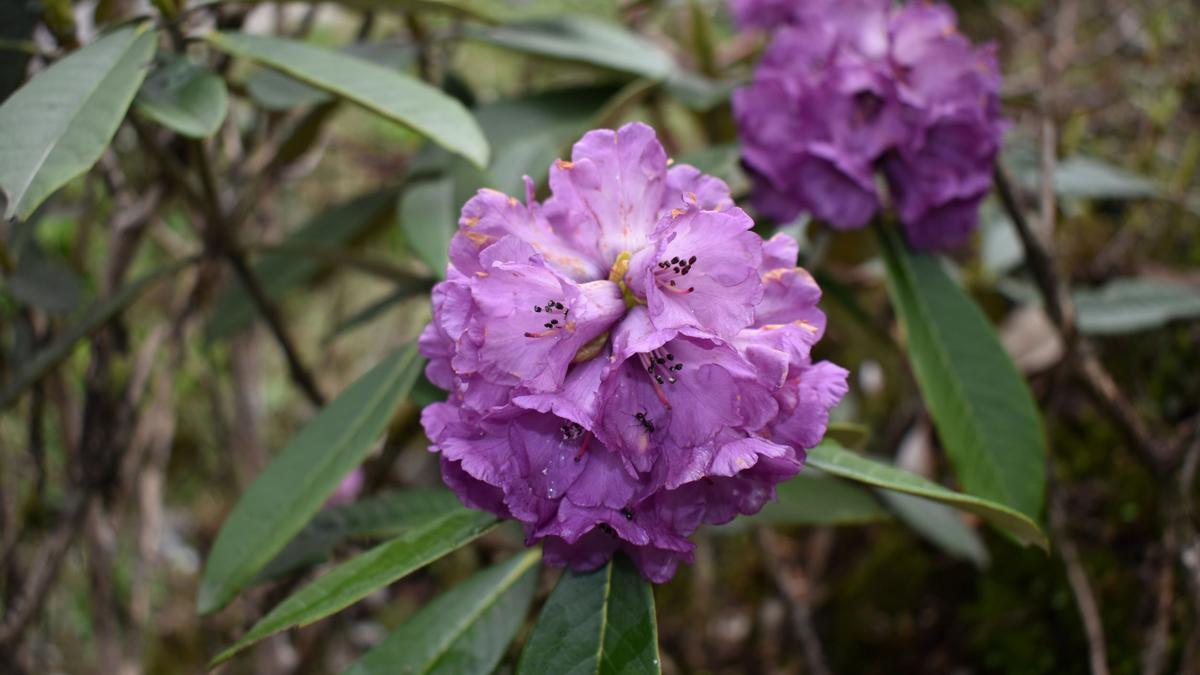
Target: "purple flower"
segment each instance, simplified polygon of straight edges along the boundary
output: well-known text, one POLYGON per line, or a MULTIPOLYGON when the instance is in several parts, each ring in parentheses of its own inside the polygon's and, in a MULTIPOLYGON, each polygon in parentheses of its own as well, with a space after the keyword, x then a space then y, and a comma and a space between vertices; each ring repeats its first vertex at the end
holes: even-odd
POLYGON ((741 25, 776 28, 752 83, 734 93, 733 103, 743 142, 743 160, 754 178, 754 202, 761 213, 785 222, 806 211, 840 229, 861 228, 881 208, 875 175, 882 173, 910 243, 922 249, 960 244, 976 225, 977 208, 990 186, 992 168, 1005 126, 998 111, 999 73, 992 46, 975 47, 957 31, 954 12, 946 6, 926 2, 893 6, 890 0, 811 0, 807 2, 733 0, 731 9, 741 25))
POLYGON ((648 580, 670 579, 679 562, 691 560, 690 535, 703 523, 721 523, 759 510, 774 494, 774 486, 799 472, 805 452, 824 435, 830 409, 844 396, 846 371, 829 363, 813 363, 809 352, 824 330, 824 316, 816 306, 821 293, 808 273, 796 267, 797 243, 781 234, 765 243, 753 232, 750 218, 732 204, 726 184, 687 165, 671 166, 651 127, 633 123, 618 130, 590 131, 576 144, 570 161, 556 161, 550 172, 551 197, 539 205, 530 183, 524 201, 483 189, 463 207, 459 231, 451 241, 447 279, 433 290, 433 320, 419 338, 430 380, 450 392, 447 402, 427 406, 421 420, 440 458, 444 480, 466 504, 523 522, 528 544, 543 543, 546 561, 579 569, 597 568, 619 549, 628 553, 648 580))

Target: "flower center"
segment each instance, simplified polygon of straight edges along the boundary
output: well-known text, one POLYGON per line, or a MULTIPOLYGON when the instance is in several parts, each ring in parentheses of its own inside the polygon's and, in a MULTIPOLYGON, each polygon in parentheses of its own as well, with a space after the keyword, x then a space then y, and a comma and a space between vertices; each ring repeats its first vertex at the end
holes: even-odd
POLYGON ((540 338, 554 335, 563 328, 569 326, 568 319, 570 312, 570 308, 566 307, 559 301, 552 299, 546 301, 545 305, 534 305, 532 312, 544 315, 548 320, 542 325, 546 330, 525 332, 525 338, 540 338), (562 316, 562 321, 556 318, 553 316, 562 316))
POLYGON ((669 410, 671 406, 662 387, 665 384, 675 384, 677 380, 673 373, 683 370, 683 363, 676 360, 675 356, 663 347, 659 347, 647 353, 639 353, 638 357, 645 371, 651 379, 651 383, 656 395, 665 407, 669 410))
POLYGON ((660 260, 657 264, 654 273, 656 284, 665 291, 680 294, 687 294, 694 291, 694 287, 690 286, 685 289, 682 285, 682 277, 686 276, 691 270, 698 257, 693 255, 686 258, 674 256, 669 260, 660 260))

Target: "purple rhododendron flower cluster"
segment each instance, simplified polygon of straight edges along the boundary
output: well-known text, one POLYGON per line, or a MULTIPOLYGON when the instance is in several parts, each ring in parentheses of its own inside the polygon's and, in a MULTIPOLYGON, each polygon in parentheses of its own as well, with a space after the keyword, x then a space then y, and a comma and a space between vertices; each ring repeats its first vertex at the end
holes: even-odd
POLYGON ((864 226, 881 207, 875 175, 882 171, 910 243, 919 248, 941 248, 960 244, 976 225, 978 206, 990 187, 993 166, 1005 127, 998 108, 999 72, 992 45, 976 47, 956 30, 956 16, 949 6, 924 2, 895 5, 889 0, 732 0, 733 13, 741 25, 776 29, 751 83, 734 93, 733 104, 743 143, 743 161, 755 178, 754 202, 761 212, 783 223, 806 211, 842 230, 864 226))
POLYGON ((846 392, 846 370, 826 362, 812 363, 809 352, 824 332, 824 315, 816 306, 821 293, 808 272, 796 267, 797 242, 781 234, 765 242, 751 230, 752 220, 732 203, 726 184, 687 165, 672 165, 650 126, 632 123, 617 130, 591 130, 574 147, 571 161, 557 161, 550 171, 551 198, 538 204, 529 178, 524 202, 493 190, 482 190, 465 205, 450 247, 447 279, 433 290, 433 320, 419 340, 430 380, 451 393, 447 402, 427 406, 421 419, 440 459, 444 480, 468 505, 523 522, 529 546, 541 541, 547 562, 583 570, 599 567, 618 550, 626 551, 647 579, 663 583, 693 551, 688 537, 703 523, 719 524, 759 510, 774 494, 774 485, 798 473, 806 453, 825 433, 829 411, 846 392))

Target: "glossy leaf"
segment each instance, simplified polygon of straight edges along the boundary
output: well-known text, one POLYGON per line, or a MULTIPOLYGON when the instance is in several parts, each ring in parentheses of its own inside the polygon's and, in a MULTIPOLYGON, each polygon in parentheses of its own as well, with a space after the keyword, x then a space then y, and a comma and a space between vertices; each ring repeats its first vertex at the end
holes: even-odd
POLYGON ((444 489, 405 489, 320 511, 257 576, 258 581, 270 579, 303 567, 328 560, 338 544, 349 538, 396 536, 403 532, 426 524, 431 521, 461 508, 461 504, 453 493, 444 489))
POLYGON ((204 614, 221 608, 265 566, 310 521, 346 474, 361 462, 382 433, 424 366, 414 345, 402 349, 380 362, 313 417, 285 446, 248 488, 224 523, 208 557, 198 595, 198 610, 204 614))
MULTIPOLYGON (((381 10, 391 12, 416 12, 434 14, 444 14, 452 17, 465 18, 488 22, 498 21, 501 17, 511 13, 515 9, 499 0, 334 0, 335 4, 357 10, 381 10)), ((249 3, 266 3, 272 0, 224 0, 241 4, 249 3)), ((302 0, 310 3, 323 2, 326 0, 302 0)))
POLYGON ((409 76, 360 58, 310 44, 275 37, 230 32, 209 34, 206 39, 216 47, 234 55, 260 62, 306 83, 348 99, 376 113, 405 125, 451 151, 462 155, 481 167, 487 164, 489 152, 487 141, 470 113, 456 100, 439 90, 409 76))
POLYGON ((660 672, 653 590, 638 574, 632 563, 623 555, 619 555, 601 568, 584 574, 566 571, 545 604, 521 656, 517 671, 518 675, 540 675, 547 673, 566 675, 585 675, 649 674, 660 672))
POLYGON ((102 37, 55 63, 31 80, 0 105, 0 187, 8 198, 4 218, 27 218, 45 198, 70 180, 88 170, 99 158, 114 135, 145 76, 156 41, 156 33, 143 24, 119 29, 102 37))
MULTIPOLYGON (((332 248, 347 244, 366 232, 388 215, 395 196, 395 189, 382 189, 359 197, 331 208, 310 220, 289 237, 279 251, 263 254, 252 266, 268 297, 277 301, 290 290, 308 281, 322 269, 320 261, 310 256, 297 255, 287 252, 288 245, 332 248)), ((213 314, 206 328, 208 338, 212 340, 225 339, 252 323, 257 318, 257 311, 241 284, 233 283, 224 290, 217 300, 213 314)))
POLYGON ((617 24, 579 15, 516 22, 479 31, 475 35, 486 42, 503 48, 534 55, 596 66, 656 81, 666 80, 678 67, 671 55, 652 43, 617 24))
POLYGON ((207 138, 216 133, 228 112, 228 93, 223 80, 209 70, 182 57, 165 55, 163 62, 144 82, 135 102, 136 110, 166 127, 186 136, 194 138, 207 138))
POLYGON ((1174 320, 1193 319, 1200 317, 1200 289, 1182 284, 1152 279, 1124 278, 1113 280, 1098 289, 1077 289, 1073 291, 1078 329, 1084 334, 1099 335, 1126 334, 1160 327, 1174 320))
POLYGON ((966 492, 1011 507, 1036 521, 1042 508, 1045 488, 1045 441, 1041 419, 1025 381, 1001 345, 987 319, 966 293, 951 279, 936 256, 909 252, 893 229, 880 232, 889 293, 905 332, 909 361, 941 441, 966 492))
POLYGON ((507 561, 480 572, 434 599, 398 628, 347 671, 346 675, 406 673, 429 675, 471 675, 493 671, 522 624, 536 589, 541 551, 533 549, 519 554, 507 561))
POLYGON ((0 390, 0 409, 6 408, 27 388, 39 380, 47 373, 69 356, 79 341, 89 336, 130 305, 161 280, 183 268, 187 262, 182 262, 146 275, 122 288, 104 300, 91 306, 79 319, 59 335, 55 341, 38 351, 0 390))
POLYGON ((753 525, 858 525, 890 520, 890 514, 874 497, 870 491, 848 481, 833 477, 807 466, 800 474, 776 487, 777 499, 767 503, 759 513, 746 517, 739 517, 714 531, 729 534, 743 531, 753 525))
POLYGON ((903 470, 886 463, 866 458, 827 441, 808 451, 807 465, 841 478, 876 487, 930 499, 976 515, 1010 534, 1023 544, 1034 544, 1048 550, 1048 540, 1037 524, 1027 516, 1007 506, 979 497, 953 491, 923 477, 903 470))
POLYGON ((410 185, 404 192, 399 203, 399 223, 409 244, 419 259, 423 261, 438 278, 444 278, 446 270, 449 242, 457 227, 457 210, 455 202, 455 186, 452 177, 443 177, 410 185))
POLYGON ((465 545, 496 525, 495 517, 486 513, 460 508, 398 538, 375 547, 339 565, 290 596, 254 625, 243 638, 215 658, 212 665, 226 660, 249 645, 270 635, 293 626, 307 625, 338 611, 382 587, 388 585, 454 550, 465 545))

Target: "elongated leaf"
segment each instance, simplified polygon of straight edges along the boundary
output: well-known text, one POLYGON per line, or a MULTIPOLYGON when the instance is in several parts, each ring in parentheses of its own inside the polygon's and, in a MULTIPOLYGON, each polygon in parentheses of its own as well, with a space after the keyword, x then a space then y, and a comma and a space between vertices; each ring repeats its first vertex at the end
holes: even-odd
POLYGON ((404 531, 418 527, 461 508, 460 502, 452 492, 442 489, 408 489, 365 499, 354 503, 322 510, 258 575, 257 580, 270 579, 301 567, 323 561, 329 558, 337 544, 348 538, 394 536, 404 531))
POLYGON ((900 519, 917 533, 952 556, 968 560, 980 567, 986 567, 989 561, 988 552, 981 538, 976 531, 967 525, 956 511, 945 505, 916 496, 888 490, 878 490, 879 496, 900 519))
POLYGON ((1154 183, 1142 177, 1092 157, 1074 156, 1059 162, 1054 173, 1056 194, 1066 197, 1112 199, 1132 199, 1152 197, 1158 194, 1158 190, 1154 183))
POLYGON ((35 77, 0 105, 0 186, 7 198, 5 217, 28 217, 46 197, 70 180, 86 171, 98 160, 115 133, 143 79, 156 42, 156 33, 143 24, 116 30, 57 62, 35 77))
POLYGON ((838 477, 876 487, 914 495, 946 504, 977 515, 1010 534, 1023 544, 1035 544, 1048 551, 1048 541, 1038 525, 1027 516, 1007 506, 978 497, 953 491, 918 475, 903 470, 886 463, 869 459, 829 442, 824 442, 808 451, 806 464, 838 477))
POLYGON ((1200 318, 1200 290, 1185 285, 1150 279, 1126 278, 1113 280, 1099 289, 1077 289, 1073 292, 1077 324, 1081 332, 1094 335, 1108 335, 1125 334, 1160 327, 1174 320, 1200 318))
POLYGON ((889 520, 890 515, 873 496, 870 491, 855 484, 807 467, 799 475, 777 486, 777 500, 766 504, 760 512, 752 516, 738 518, 716 529, 718 533, 729 534, 740 532, 755 525, 857 525, 889 520))
MULTIPOLYGON (((247 92, 257 104, 270 110, 284 110, 300 106, 313 105, 332 100, 333 96, 327 91, 313 87, 269 67, 258 69, 247 77, 245 84, 247 92)), ((413 49, 406 45, 402 47, 384 43, 355 43, 343 47, 340 52, 361 58, 392 70, 402 70, 410 66, 413 60, 413 49)))
POLYGON ((398 628, 347 671, 346 675, 406 673, 426 675, 469 675, 492 672, 520 627, 532 601, 536 587, 540 550, 532 549, 481 572, 435 599, 398 628))
POLYGON ((966 492, 1007 505, 1036 521, 1042 508, 1045 486, 1045 442, 1041 419, 1026 384, 981 311, 945 271, 937 257, 909 252, 890 227, 880 236, 887 273, 888 290, 906 333, 909 359, 937 432, 966 492))
POLYGON ((137 110, 160 124, 183 135, 195 138, 207 138, 217 132, 228 111, 228 93, 223 80, 209 70, 182 57, 167 54, 157 69, 147 78, 138 94, 135 104, 137 110))
POLYGON ((279 38, 230 32, 209 34, 207 38, 214 46, 232 54, 263 63, 314 86, 341 96, 385 117, 406 125, 449 150, 462 155, 481 167, 487 164, 489 152, 487 141, 470 113, 454 98, 413 78, 363 59, 313 45, 279 38))
POLYGON ((600 569, 586 574, 565 572, 547 601, 520 658, 517 675, 540 675, 546 673, 569 675, 651 674, 660 672, 653 593, 650 585, 640 578, 632 563, 624 555, 619 555, 600 569))
POLYGON ((677 68, 675 61, 667 52, 617 24, 579 15, 516 22, 476 32, 477 37, 491 44, 515 51, 567 61, 583 63, 657 81, 666 80, 677 68))
POLYGON ((89 336, 122 311, 158 282, 183 268, 189 261, 185 261, 149 274, 125 286, 102 302, 91 306, 82 317, 65 331, 52 343, 36 353, 33 357, 0 391, 0 409, 6 408, 27 388, 68 357, 78 342, 89 336))
POLYGON ((219 654, 213 661, 213 665, 226 660, 247 646, 272 634, 293 626, 304 626, 340 610, 372 592, 397 580, 473 540, 497 524, 497 520, 489 514, 461 508, 396 539, 378 546, 338 566, 287 598, 256 624, 241 640, 219 654))
MULTIPOLYGON (((396 194, 394 189, 381 189, 333 207, 317 216, 302 226, 285 241, 280 251, 265 254, 254 263, 253 268, 268 297, 278 300, 289 290, 308 281, 322 269, 320 261, 311 256, 293 255, 288 252, 288 246, 314 246, 329 249, 338 247, 356 239, 388 215, 396 194)), ((242 285, 231 285, 218 298, 213 315, 206 328, 207 337, 212 340, 225 339, 253 322, 258 314, 242 285)))
POLYGON ((248 488, 222 526, 208 558, 198 595, 198 610, 207 614, 223 606, 299 532, 334 491, 342 477, 359 464, 386 427, 400 401, 406 396, 423 365, 414 345, 402 349, 380 362, 310 420, 279 453, 248 488))

